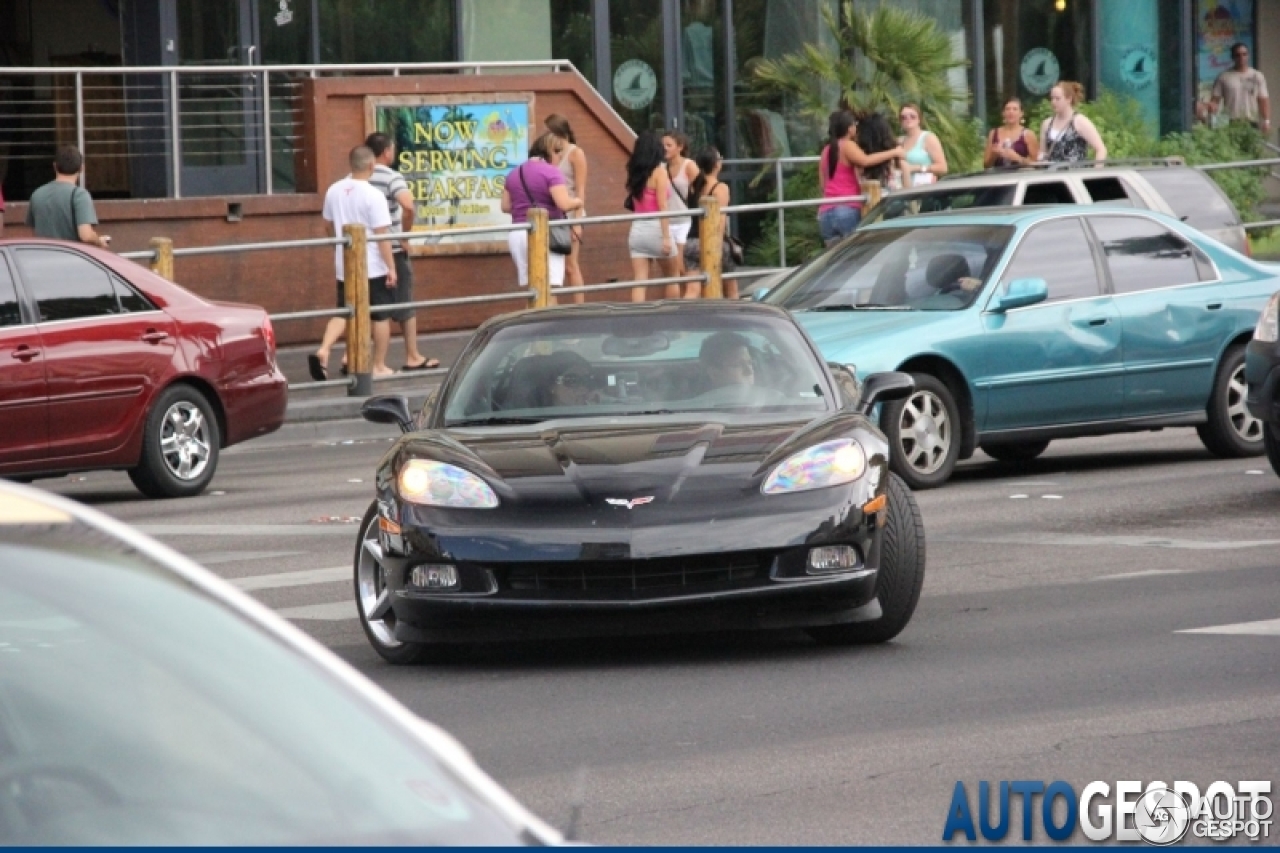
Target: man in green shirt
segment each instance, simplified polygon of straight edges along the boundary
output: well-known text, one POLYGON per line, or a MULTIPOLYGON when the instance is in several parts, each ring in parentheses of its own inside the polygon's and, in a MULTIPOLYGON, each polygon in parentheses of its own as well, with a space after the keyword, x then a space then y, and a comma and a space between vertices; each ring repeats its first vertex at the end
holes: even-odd
POLYGON ((82 242, 108 249, 110 237, 98 234, 94 227, 98 222, 90 193, 78 185, 78 177, 83 165, 83 157, 75 146, 63 146, 58 151, 54 162, 55 179, 37 189, 31 197, 25 221, 39 237, 82 242))

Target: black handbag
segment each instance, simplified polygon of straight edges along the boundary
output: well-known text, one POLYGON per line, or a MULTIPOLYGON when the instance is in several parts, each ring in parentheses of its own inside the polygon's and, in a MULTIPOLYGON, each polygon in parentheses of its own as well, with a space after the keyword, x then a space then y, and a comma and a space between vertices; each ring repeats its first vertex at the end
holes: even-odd
MULTIPOLYGON (((572 233, 570 228, 561 227, 559 228, 549 228, 548 247, 550 252, 562 255, 568 255, 572 253, 572 233)), ((523 163, 517 170, 523 188, 530 202, 531 207, 542 207, 534 204, 534 200, 523 174, 523 163)), ((563 214, 555 219, 565 218, 563 214)), ((552 218, 548 210, 548 218, 552 218)))

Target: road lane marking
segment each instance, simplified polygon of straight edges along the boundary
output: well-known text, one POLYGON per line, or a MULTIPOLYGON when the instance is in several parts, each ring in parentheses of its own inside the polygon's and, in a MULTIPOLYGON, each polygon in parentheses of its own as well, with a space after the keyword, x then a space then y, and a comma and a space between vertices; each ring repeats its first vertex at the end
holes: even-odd
POLYGON ((1097 581, 1114 580, 1147 577, 1165 575, 1185 574, 1189 570, 1175 569, 1154 569, 1148 570, 1109 575, 1095 577, 1090 580, 1097 581))
POLYGON ((304 554, 307 552, 297 551, 276 552, 258 551, 221 551, 193 554, 188 554, 191 558, 202 565, 207 566, 226 563, 255 561, 269 559, 280 559, 304 554))
POLYGON ((345 601, 325 604, 307 605, 280 609, 275 612, 286 619, 300 620, 341 621, 358 619, 358 614, 354 598, 345 601))
POLYGON ((1117 546, 1122 547, 1151 547, 1192 550, 1233 550, 1264 547, 1273 547, 1280 544, 1280 540, 1211 540, 1177 539, 1153 536, 1093 536, 1062 534, 1027 535, 1014 534, 1008 536, 986 537, 955 535, 936 535, 930 537, 931 541, 958 543, 1071 547, 1117 546))
POLYGON ((253 537, 260 536, 304 536, 337 537, 355 539, 355 525, 299 524, 209 524, 143 524, 134 526, 147 534, 159 538, 182 536, 253 537))
POLYGON ((349 581, 352 577, 352 566, 341 566, 330 568, 315 569, 233 578, 227 578, 228 582, 244 591, 252 591, 314 585, 328 583, 349 581))
POLYGON ((1239 623, 1176 631, 1175 633, 1228 635, 1280 636, 1280 619, 1239 623))

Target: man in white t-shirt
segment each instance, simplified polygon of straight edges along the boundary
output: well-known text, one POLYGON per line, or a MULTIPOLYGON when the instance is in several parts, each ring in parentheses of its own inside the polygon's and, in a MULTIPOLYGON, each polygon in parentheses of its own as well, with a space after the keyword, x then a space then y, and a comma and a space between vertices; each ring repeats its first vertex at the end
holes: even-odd
MULTIPOLYGON (((391 231, 391 220, 385 197, 369 183, 375 164, 375 155, 364 145, 353 148, 349 155, 350 175, 334 183, 326 193, 322 215, 330 224, 331 235, 341 237, 346 224, 360 224, 373 233, 384 234, 391 231)), ((370 306, 393 304, 397 280, 390 241, 367 243, 367 267, 370 306)), ((333 317, 327 324, 320 347, 308 360, 310 373, 318 382, 328 379, 327 363, 331 347, 345 332, 347 321, 345 317, 333 317)), ((372 322, 374 346, 372 372, 373 376, 388 375, 394 372, 385 363, 390 337, 390 318, 383 314, 379 320, 376 315, 372 322)), ((345 292, 342 245, 335 247, 335 264, 337 284, 337 308, 345 307, 345 292)))
POLYGON ((1225 110, 1228 118, 1232 120, 1242 119, 1254 124, 1265 136, 1270 134, 1269 99, 1265 77, 1256 69, 1249 66, 1249 51, 1247 45, 1238 42, 1232 45, 1231 52, 1233 67, 1221 73, 1213 85, 1210 102, 1211 111, 1225 110))

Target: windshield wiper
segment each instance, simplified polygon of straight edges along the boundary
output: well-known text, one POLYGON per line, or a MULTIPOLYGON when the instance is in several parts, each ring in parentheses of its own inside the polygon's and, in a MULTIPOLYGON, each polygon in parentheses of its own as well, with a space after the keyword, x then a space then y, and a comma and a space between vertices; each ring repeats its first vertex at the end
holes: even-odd
POLYGON ((890 305, 868 302, 860 303, 840 303, 820 305, 805 309, 811 311, 852 311, 868 309, 875 310, 910 310, 910 306, 894 305, 890 305))
POLYGON ((538 417, 490 416, 490 417, 470 419, 446 422, 446 428, 477 426, 502 425, 525 425, 538 423, 547 419, 543 417, 538 417))

